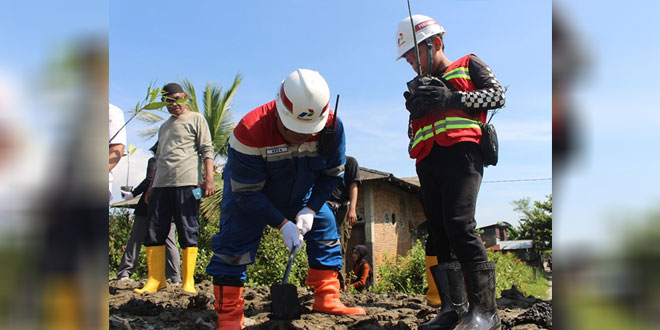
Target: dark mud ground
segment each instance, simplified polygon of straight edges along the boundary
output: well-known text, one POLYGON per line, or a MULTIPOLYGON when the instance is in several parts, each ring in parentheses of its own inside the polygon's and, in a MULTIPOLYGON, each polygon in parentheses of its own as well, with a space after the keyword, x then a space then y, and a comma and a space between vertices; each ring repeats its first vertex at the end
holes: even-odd
MULTIPOLYGON (((395 293, 383 295, 370 293, 360 294, 341 293, 341 299, 347 305, 357 305, 366 308, 367 316, 336 316, 311 311, 313 300, 313 293, 311 289, 298 287, 298 292, 302 313, 300 319, 289 321, 271 319, 270 304, 270 292, 268 287, 246 287, 243 294, 245 301, 245 329, 392 329, 417 329, 419 323, 432 319, 438 310, 427 305, 424 295, 408 295, 395 293)), ((139 295, 132 292, 134 288, 143 286, 144 282, 111 280, 109 284, 110 294, 110 329, 194 329, 215 330, 216 316, 213 306, 214 299, 211 282, 205 281, 196 285, 198 293, 194 295, 182 292, 181 285, 168 283, 168 287, 154 294, 139 295)), ((546 301, 524 296, 516 290, 505 290, 498 302, 498 310, 502 323, 502 330, 514 329, 519 330, 552 329, 552 299, 546 301)))

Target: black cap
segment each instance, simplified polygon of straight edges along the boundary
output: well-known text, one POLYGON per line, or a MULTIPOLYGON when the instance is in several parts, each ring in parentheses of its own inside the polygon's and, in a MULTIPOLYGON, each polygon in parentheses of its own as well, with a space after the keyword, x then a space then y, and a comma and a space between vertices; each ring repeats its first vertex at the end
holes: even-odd
POLYGON ((175 83, 169 83, 165 85, 164 85, 162 89, 162 93, 163 95, 167 95, 179 93, 184 93, 184 91, 182 87, 179 84, 175 83))

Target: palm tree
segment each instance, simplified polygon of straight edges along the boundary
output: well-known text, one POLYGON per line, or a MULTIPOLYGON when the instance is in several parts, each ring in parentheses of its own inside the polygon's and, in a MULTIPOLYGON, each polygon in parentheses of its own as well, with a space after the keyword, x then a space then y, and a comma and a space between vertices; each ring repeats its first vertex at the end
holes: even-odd
POLYGON ((228 139, 235 125, 231 121, 230 104, 236 92, 238 86, 242 81, 241 75, 237 73, 232 84, 228 90, 223 93, 222 88, 215 83, 207 82, 202 95, 203 113, 200 109, 196 91, 192 83, 186 78, 181 79, 181 84, 189 98, 187 105, 189 110, 202 113, 206 119, 209 127, 215 153, 215 157, 219 156, 226 157, 227 153, 227 145, 228 139))

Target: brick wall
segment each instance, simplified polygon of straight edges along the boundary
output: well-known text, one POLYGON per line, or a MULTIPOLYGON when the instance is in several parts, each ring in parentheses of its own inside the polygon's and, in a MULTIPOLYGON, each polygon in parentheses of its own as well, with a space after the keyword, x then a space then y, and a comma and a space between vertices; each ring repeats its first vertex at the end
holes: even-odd
MULTIPOLYGON (((381 181, 368 181, 363 183, 359 193, 357 208, 358 215, 365 219, 365 224, 356 226, 348 245, 347 254, 349 258, 353 247, 359 244, 367 245, 372 253, 369 261, 374 268, 375 272, 382 263, 386 254, 390 257, 397 255, 405 255, 418 237, 417 228, 425 219, 417 193, 413 193, 389 183, 381 181), (366 222, 371 222, 371 234, 373 241, 368 245, 367 231, 364 227, 370 225, 366 222), (365 200, 372 201, 372 217, 368 217, 370 212, 365 209, 365 200), (371 196, 364 198, 370 192, 371 196)), ((351 270, 353 265, 352 260, 346 264, 351 270)))

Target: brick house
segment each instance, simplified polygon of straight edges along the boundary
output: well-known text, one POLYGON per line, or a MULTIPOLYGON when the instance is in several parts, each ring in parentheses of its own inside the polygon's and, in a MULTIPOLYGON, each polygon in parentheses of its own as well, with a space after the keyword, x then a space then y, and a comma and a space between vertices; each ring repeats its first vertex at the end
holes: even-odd
POLYGON ((350 271, 354 268, 351 253, 354 246, 362 244, 366 246, 369 250, 368 262, 373 266, 375 275, 379 266, 383 263, 385 254, 391 257, 395 255, 403 256, 410 250, 415 242, 421 236, 418 228, 426 219, 424 215, 419 195, 419 184, 417 178, 398 178, 389 173, 366 168, 360 166, 360 175, 362 183, 359 189, 356 211, 358 215, 358 221, 352 230, 351 237, 347 244, 347 255, 345 259, 346 270, 350 271))
POLYGON ((498 223, 486 226, 480 227, 477 229, 483 230, 483 233, 480 235, 482 240, 485 244, 486 248, 489 248, 498 245, 500 241, 504 241, 508 240, 508 235, 506 230, 507 224, 503 222, 498 222, 498 223))
POLYGON ((504 253, 512 253, 522 260, 529 263, 535 261, 535 256, 532 254, 533 240, 509 240, 509 239, 506 229, 511 225, 505 222, 499 222, 492 225, 477 228, 483 231, 480 235, 482 240, 485 244, 486 248, 492 251, 498 251, 504 253))

